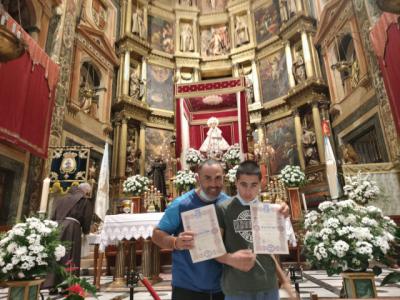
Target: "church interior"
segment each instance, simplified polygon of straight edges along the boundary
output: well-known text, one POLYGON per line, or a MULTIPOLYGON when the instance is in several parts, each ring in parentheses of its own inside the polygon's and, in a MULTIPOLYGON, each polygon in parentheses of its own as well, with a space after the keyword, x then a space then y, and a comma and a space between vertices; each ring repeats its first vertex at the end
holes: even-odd
MULTIPOLYGON (((286 202, 290 208, 290 217, 297 243, 281 260, 285 268, 293 265, 307 269, 303 248, 304 231, 302 224, 307 212, 316 210, 322 202, 349 199, 348 181, 358 176, 375 184, 380 193, 367 204, 376 206, 396 223, 400 225, 400 56, 400 4, 395 0, 69 0, 0 0, 0 232, 6 232, 15 224, 34 214, 51 214, 56 199, 80 183, 87 182, 92 186, 91 198, 96 207, 91 230, 92 234, 100 232, 106 216, 129 216, 163 212, 178 196, 195 187, 194 174, 201 159, 216 159, 225 167, 224 192, 231 196, 236 194, 234 174, 235 166, 245 160, 256 160, 262 171, 260 200, 271 203, 286 202), (284 185, 281 175, 286 166, 298 166, 306 178, 294 189, 284 185), (129 184, 139 176, 148 181, 148 188, 139 192, 129 184)), ((124 243, 112 246, 93 242, 86 257, 82 259, 82 270, 95 269, 94 283, 100 287, 100 273, 112 276, 112 296, 104 294, 98 299, 120 299, 114 292, 126 287, 122 257, 131 249, 124 262, 140 268, 143 274, 157 282, 171 263, 171 250, 157 248, 140 230, 137 234, 131 233, 124 243)), ((400 296, 400 284, 393 284, 387 295, 400 296)), ((338 297, 337 287, 327 290, 325 299, 338 297)), ((304 272, 305 279, 318 278, 304 272)), ((161 292, 168 291, 168 286, 161 286, 161 292)), ((397 257, 391 267, 400 263, 397 257)))

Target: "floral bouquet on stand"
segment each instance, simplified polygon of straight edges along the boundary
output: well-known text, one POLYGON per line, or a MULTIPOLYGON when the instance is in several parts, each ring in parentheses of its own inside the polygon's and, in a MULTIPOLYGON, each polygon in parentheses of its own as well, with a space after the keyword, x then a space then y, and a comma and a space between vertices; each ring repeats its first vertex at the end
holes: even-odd
POLYGON ((6 233, 1 235, 0 248, 0 279, 5 280, 30 280, 38 278, 44 278, 50 272, 55 271, 60 267, 57 262, 65 255, 66 250, 59 238, 58 222, 48 220, 44 220, 34 217, 26 218, 26 223, 19 223, 6 233))
POLYGON ((123 192, 126 193, 131 193, 135 196, 139 196, 143 194, 145 192, 149 190, 150 181, 147 177, 139 175, 135 175, 128 177, 123 183, 123 192))
POLYGON ((200 163, 203 159, 201 155, 200 151, 197 150, 193 148, 189 148, 186 152, 185 155, 185 159, 186 163, 190 166, 196 166, 200 164, 200 163))
POLYGON ((370 175, 368 174, 364 176, 359 172, 356 176, 345 176, 346 184, 343 188, 345 194, 352 200, 361 205, 367 204, 368 202, 376 199, 380 191, 380 190, 375 181, 370 180, 369 177, 370 175))
POLYGON ((227 166, 229 168, 236 165, 240 163, 240 149, 239 144, 236 143, 228 148, 228 149, 225 153, 222 158, 223 161, 227 166))
POLYGON ((174 183, 177 189, 181 191, 188 191, 189 189, 194 187, 196 183, 195 174, 190 170, 181 170, 177 172, 176 179, 175 177, 174 183))
POLYGON ((300 168, 299 166, 287 165, 281 170, 279 177, 280 180, 282 180, 286 187, 300 187, 306 184, 306 177, 304 173, 300 168))
POLYGON ((385 262, 385 258, 394 240, 394 234, 397 228, 395 223, 388 217, 383 215, 381 210, 373 206, 363 207, 351 200, 345 200, 336 202, 326 201, 321 203, 318 208, 319 212, 315 211, 309 212, 305 217, 304 226, 306 231, 304 242, 306 256, 313 266, 327 271, 328 275, 338 274, 347 271, 364 271, 368 268, 371 261, 385 262))

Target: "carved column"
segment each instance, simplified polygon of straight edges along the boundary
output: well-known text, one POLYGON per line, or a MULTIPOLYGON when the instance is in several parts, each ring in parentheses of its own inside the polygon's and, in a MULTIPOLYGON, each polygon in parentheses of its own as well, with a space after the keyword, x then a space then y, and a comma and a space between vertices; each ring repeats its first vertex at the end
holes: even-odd
POLYGON ((151 279, 152 273, 152 262, 151 264, 152 256, 152 250, 151 252, 152 247, 152 243, 151 239, 146 239, 144 240, 143 241, 142 261, 142 272, 144 277, 151 279))
POLYGON ((113 149, 112 160, 111 174, 111 178, 116 178, 117 176, 118 156, 118 152, 120 141, 119 137, 120 135, 121 126, 120 122, 115 122, 114 129, 113 149))
POLYGON ((120 1, 121 11, 120 28, 120 36, 124 36, 125 30, 125 24, 127 8, 127 0, 122 0, 120 1))
POLYGON ((293 63, 292 54, 291 52, 290 41, 287 41, 285 47, 285 52, 287 63, 287 67, 289 82, 289 84, 291 88, 295 86, 295 81, 292 69, 293 63))
POLYGON ((232 71, 233 73, 233 77, 239 77, 239 68, 237 63, 235 63, 234 65, 233 63, 232 71))
POLYGON ((176 67, 175 79, 176 83, 180 83, 181 81, 181 69, 180 67, 176 67))
POLYGON ((175 52, 181 52, 180 46, 181 42, 180 29, 180 19, 177 15, 175 22, 175 52))
POLYGON ((124 178, 125 177, 126 165, 126 150, 127 146, 128 130, 127 119, 123 117, 122 122, 120 135, 119 146, 119 151, 118 170, 118 174, 120 178, 124 178))
POLYGON ((122 95, 125 96, 129 96, 129 89, 130 69, 130 53, 127 49, 124 54, 124 56, 122 68, 122 72, 123 76, 122 81, 122 95))
POLYGON ((199 68, 195 68, 194 71, 194 82, 196 82, 200 81, 200 72, 199 68))
POLYGON ((115 276, 114 280, 110 286, 108 287, 113 289, 116 288, 121 288, 126 286, 126 283, 124 277, 124 266, 125 262, 124 247, 124 242, 119 240, 118 244, 117 253, 115 263, 115 276))
POLYGON ((145 174, 145 128, 146 128, 144 124, 140 124, 139 143, 139 147, 141 150, 142 154, 140 158, 140 174, 143 175, 145 174))
POLYGON ((197 24, 197 20, 195 19, 193 19, 192 24, 193 28, 192 29, 193 35, 194 51, 195 53, 199 52, 198 47, 198 40, 197 36, 198 36, 197 24))
POLYGON ((120 101, 122 93, 123 79, 123 73, 124 57, 122 54, 120 57, 120 63, 118 71, 117 80, 117 88, 116 93, 118 101, 120 101))
POLYGON ((300 116, 298 111, 297 108, 294 112, 294 121, 296 138, 297 148, 299 159, 300 165, 303 170, 305 169, 305 161, 303 153, 302 140, 302 129, 300 116))
POLYGON ((231 39, 231 49, 235 47, 237 47, 236 44, 235 33, 235 29, 234 16, 232 15, 230 15, 230 29, 231 35, 230 33, 231 39))
POLYGON ((303 11, 302 0, 296 0, 296 6, 297 10, 296 8, 297 13, 301 12, 303 11))
POLYGON ((159 277, 160 271, 160 248, 156 245, 152 243, 152 276, 153 282, 157 282, 160 281, 160 275, 159 277))
POLYGON ((258 77, 256 61, 254 60, 251 61, 252 67, 252 75, 253 85, 254 99, 255 103, 260 103, 261 101, 260 89, 259 84, 259 77, 258 77))
POLYGON ((305 65, 307 78, 310 78, 314 76, 313 67, 313 63, 311 57, 311 52, 308 37, 307 32, 303 30, 301 33, 301 38, 302 44, 303 54, 305 65))
POLYGON ((147 40, 148 32, 148 9, 146 5, 143 8, 143 17, 145 29, 144 35, 144 39, 147 40))
POLYGON ((254 29, 252 28, 254 28, 252 24, 252 19, 250 11, 251 10, 247 10, 247 26, 249 33, 249 41, 250 43, 254 43, 254 40, 253 40, 255 36, 254 29))
POLYGON ((142 60, 141 71, 141 79, 143 80, 144 84, 144 96, 142 98, 142 102, 146 102, 147 94, 147 62, 145 58, 143 56, 142 60))
POLYGON ((125 34, 127 34, 131 33, 132 27, 132 0, 127 0, 126 10, 125 25, 125 34))
POLYGON ((319 156, 320 162, 323 163, 325 162, 325 153, 324 149, 323 138, 321 120, 319 109, 317 100, 316 101, 312 103, 312 112, 314 127, 317 140, 317 145, 319 156))
POLYGON ((308 37, 309 39, 309 43, 311 51, 312 59, 314 67, 315 72, 317 77, 320 78, 322 78, 322 74, 319 61, 318 55, 316 50, 313 44, 313 38, 310 34, 308 37))

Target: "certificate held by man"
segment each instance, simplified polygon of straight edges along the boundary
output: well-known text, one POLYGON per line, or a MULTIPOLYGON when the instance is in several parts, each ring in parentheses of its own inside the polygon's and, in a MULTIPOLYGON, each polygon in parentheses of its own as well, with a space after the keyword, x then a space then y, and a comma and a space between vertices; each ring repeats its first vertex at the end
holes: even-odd
POLYGON ((218 222, 214 205, 209 205, 181 213, 184 230, 194 232, 194 247, 188 251, 190 252, 193 263, 195 263, 211 259, 221 256, 226 253, 226 250, 222 238, 218 222))
POLYGON ((262 203, 258 202, 250 205, 251 216, 254 253, 259 254, 289 254, 287 239, 285 218, 279 213, 279 205, 275 204, 262 203))

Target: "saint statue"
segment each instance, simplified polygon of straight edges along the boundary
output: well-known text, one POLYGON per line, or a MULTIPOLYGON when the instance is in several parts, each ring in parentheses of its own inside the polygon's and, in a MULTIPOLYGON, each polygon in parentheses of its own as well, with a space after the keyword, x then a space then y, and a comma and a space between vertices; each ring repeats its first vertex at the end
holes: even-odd
POLYGON ((145 34, 145 24, 143 18, 143 14, 142 10, 138 7, 134 13, 132 15, 132 33, 137 35, 141 38, 144 38, 145 34))
POLYGON ((130 91, 129 95, 134 99, 136 100, 140 100, 142 97, 144 93, 144 84, 142 80, 138 77, 135 69, 133 69, 131 70, 130 79, 130 91))
POLYGON ((209 42, 209 48, 210 54, 214 56, 222 54, 223 48, 223 43, 221 37, 216 29, 212 28, 211 29, 211 38, 209 42))
POLYGON ((303 127, 302 141, 304 154, 306 165, 306 166, 313 165, 317 165, 319 164, 319 160, 317 148, 317 140, 315 132, 313 130, 309 128, 303 127))
POLYGON ((165 175, 164 175, 166 168, 166 163, 163 161, 161 156, 157 156, 151 166, 151 170, 148 173, 148 177, 149 175, 152 179, 154 187, 156 187, 158 191, 159 190, 161 194, 165 196, 167 195, 165 179, 165 175))
POLYGON ((220 159, 224 150, 225 152, 229 147, 229 145, 222 135, 222 131, 218 128, 219 122, 216 117, 212 117, 208 119, 207 124, 209 128, 206 139, 204 141, 199 150, 203 152, 207 153, 209 158, 220 159))
POLYGON ((245 16, 236 16, 235 29, 235 34, 236 46, 241 46, 241 45, 249 42, 250 41, 248 27, 245 20, 244 21, 245 16))
POLYGON ((295 80, 297 84, 302 82, 306 80, 306 72, 305 65, 303 57, 300 52, 295 52, 294 57, 294 59, 292 69, 293 75, 295 80))
POLYGON ((180 50, 183 52, 190 51, 194 51, 194 44, 193 37, 192 28, 190 24, 182 24, 180 38, 180 50))
POLYGON ((128 177, 133 175, 140 174, 140 164, 141 150, 135 147, 134 142, 135 141, 131 140, 129 141, 128 142, 127 150, 126 167, 126 176, 128 177))

